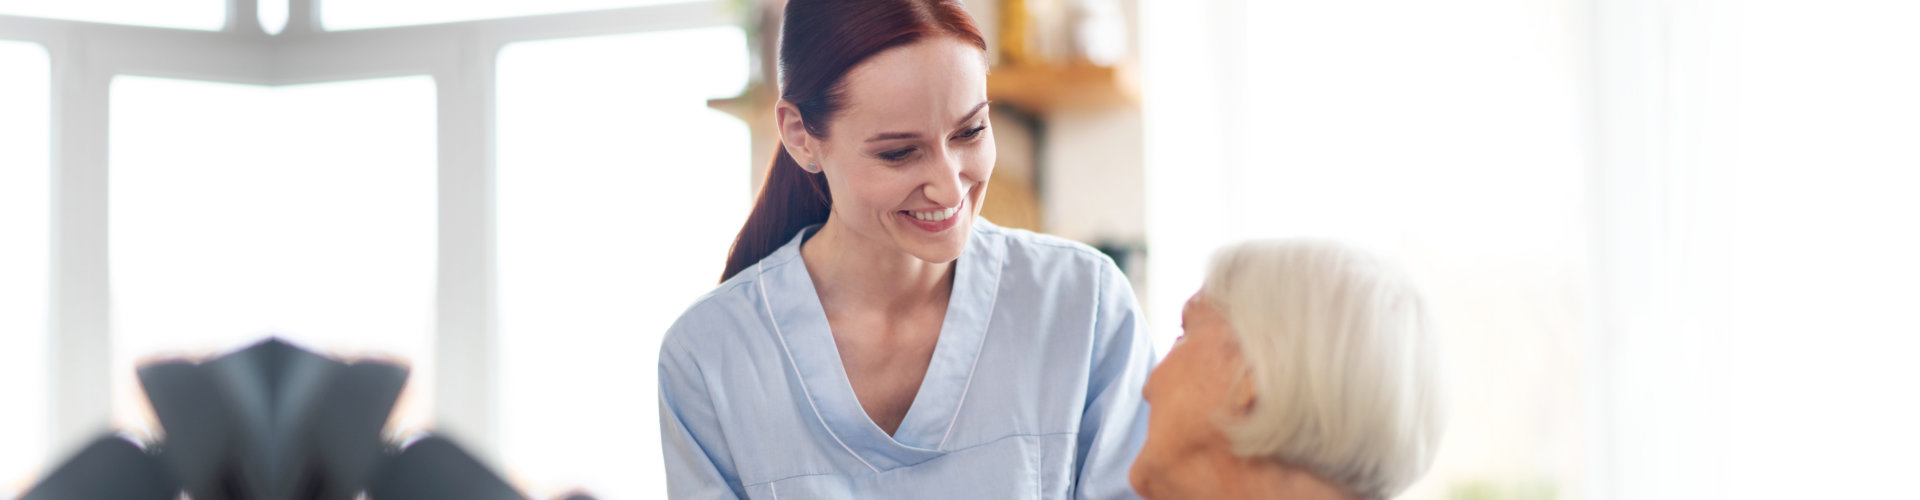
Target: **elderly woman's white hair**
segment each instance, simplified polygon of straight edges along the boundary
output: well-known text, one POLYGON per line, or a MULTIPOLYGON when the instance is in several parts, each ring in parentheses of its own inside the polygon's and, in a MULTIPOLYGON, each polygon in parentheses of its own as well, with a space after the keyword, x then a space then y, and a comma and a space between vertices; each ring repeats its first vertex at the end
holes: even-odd
POLYGON ((1401 271, 1366 253, 1332 242, 1309 240, 1248 241, 1217 252, 1200 296, 1219 311, 1232 327, 1254 390, 1254 404, 1244 416, 1221 424, 1237 455, 1263 457, 1305 469, 1364 498, 1388 498, 1402 491, 1427 470, 1435 455, 1443 423, 1437 353, 1439 346, 1422 299, 1401 271))

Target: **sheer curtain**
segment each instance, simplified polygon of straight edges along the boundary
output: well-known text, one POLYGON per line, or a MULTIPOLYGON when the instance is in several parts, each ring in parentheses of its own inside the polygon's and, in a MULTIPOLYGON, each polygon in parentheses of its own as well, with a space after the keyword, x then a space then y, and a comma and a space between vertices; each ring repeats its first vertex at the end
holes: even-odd
POLYGON ((1161 341, 1178 334, 1178 305, 1195 290, 1208 253, 1221 244, 1247 238, 1310 236, 1352 241, 1403 262, 1428 291, 1448 340, 1449 379, 1455 405, 1447 443, 1432 475, 1411 493, 1410 498, 1565 496, 1582 481, 1584 352, 1587 198, 1577 33, 1571 4, 1560 2, 1375 0, 1354 2, 1277 2, 1213 3, 1203 13, 1173 6, 1144 16, 1149 168, 1150 270, 1148 306, 1161 341))
POLYGON ((1719 357, 1721 468, 1722 484, 1712 485, 1723 498, 1901 497, 1904 484, 1866 479, 1910 477, 1920 461, 1912 452, 1920 443, 1920 398, 1911 396, 1920 366, 1907 358, 1920 350, 1920 212, 1920 76, 1919 6, 1908 1, 1703 1, 1680 4, 1673 24, 1690 31, 1681 42, 1676 89, 1676 167, 1685 179, 1675 196, 1689 212, 1680 246, 1688 251, 1682 327, 1712 346, 1719 357))
POLYGON ((1912 426, 1920 399, 1902 395, 1920 371, 1896 357, 1916 350, 1920 236, 1920 106, 1920 30, 1920 6, 1870 1, 1595 0, 1279 1, 1147 3, 1143 22, 1151 256, 1147 305, 1161 341, 1178 334, 1178 305, 1196 289, 1208 251, 1226 242, 1255 237, 1323 236, 1368 246, 1407 265, 1432 298, 1447 340, 1451 425, 1439 461, 1408 498, 1798 498, 1870 493, 1887 485, 1839 478, 1896 477, 1920 464, 1909 452, 1920 440, 1912 426))

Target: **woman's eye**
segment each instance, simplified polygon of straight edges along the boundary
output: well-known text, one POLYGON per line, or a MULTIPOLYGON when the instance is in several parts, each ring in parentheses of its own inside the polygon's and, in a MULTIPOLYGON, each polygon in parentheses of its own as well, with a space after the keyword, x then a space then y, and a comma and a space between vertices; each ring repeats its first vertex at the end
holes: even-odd
POLYGON ((915 150, 912 148, 904 148, 902 149, 887 151, 880 153, 877 156, 886 161, 900 161, 905 159, 915 150))
POLYGON ((962 132, 959 137, 965 139, 970 139, 979 135, 987 127, 984 125, 980 125, 962 132))

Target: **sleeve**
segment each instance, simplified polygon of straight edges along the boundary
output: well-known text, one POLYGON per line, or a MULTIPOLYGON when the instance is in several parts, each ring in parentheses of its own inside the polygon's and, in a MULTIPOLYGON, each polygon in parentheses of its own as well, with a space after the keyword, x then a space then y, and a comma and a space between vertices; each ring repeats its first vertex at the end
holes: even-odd
POLYGON ((1102 258, 1096 306, 1095 331, 1087 400, 1080 427, 1076 453, 1079 465, 1075 499, 1137 499, 1129 480, 1129 470, 1145 439, 1148 411, 1141 394, 1154 358, 1150 335, 1130 284, 1112 262, 1102 258))
POLYGON ((737 499, 746 498, 713 407, 712 399, 696 361, 686 347, 673 343, 679 336, 670 334, 659 356, 659 405, 662 444, 669 499, 737 499))

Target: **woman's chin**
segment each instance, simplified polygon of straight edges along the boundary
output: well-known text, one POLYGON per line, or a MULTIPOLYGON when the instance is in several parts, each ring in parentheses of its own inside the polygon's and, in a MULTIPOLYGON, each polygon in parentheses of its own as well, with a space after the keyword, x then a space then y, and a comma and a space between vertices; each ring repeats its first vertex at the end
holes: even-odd
POLYGON ((944 264, 956 261, 964 251, 965 245, 964 240, 955 245, 921 245, 917 247, 909 247, 908 252, 915 257, 926 262, 937 264, 944 264))
POLYGON ((1129 471, 1129 483, 1135 494, 1147 500, 1154 500, 1156 496, 1153 490, 1154 486, 1150 474, 1140 461, 1136 461, 1129 471))
POLYGON ((908 228, 907 235, 898 242, 903 250, 919 259, 930 263, 943 264, 957 260, 964 251, 970 234, 972 218, 968 217, 949 228, 936 234, 927 234, 915 228, 908 228))

